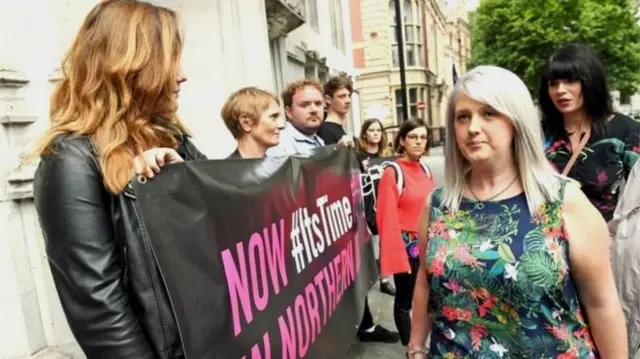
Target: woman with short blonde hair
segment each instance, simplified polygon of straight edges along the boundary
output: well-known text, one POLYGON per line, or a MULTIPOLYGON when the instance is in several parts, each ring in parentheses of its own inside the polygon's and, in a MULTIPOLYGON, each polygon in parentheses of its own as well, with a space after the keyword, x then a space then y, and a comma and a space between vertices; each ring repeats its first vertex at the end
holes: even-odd
POLYGON ((280 133, 284 126, 284 118, 280 106, 280 101, 277 96, 265 90, 254 87, 243 87, 230 95, 223 105, 220 114, 227 128, 237 142, 237 148, 227 159, 264 158, 268 149, 279 144, 280 133))

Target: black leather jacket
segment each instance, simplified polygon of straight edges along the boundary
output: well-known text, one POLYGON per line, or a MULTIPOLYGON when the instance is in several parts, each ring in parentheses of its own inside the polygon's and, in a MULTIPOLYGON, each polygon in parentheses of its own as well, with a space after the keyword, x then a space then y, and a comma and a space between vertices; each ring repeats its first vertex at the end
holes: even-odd
MULTIPOLYGON (((182 345, 171 305, 154 257, 149 240, 140 228, 138 208, 134 205, 136 200, 130 188, 117 196, 108 193, 103 185, 102 177, 95 152, 88 138, 60 135, 53 143, 53 155, 43 156, 34 179, 35 204, 44 236, 49 263, 64 312, 74 336, 89 359, 98 358, 120 359, 157 358, 164 359, 183 357, 182 345)), ((185 136, 178 150, 185 160, 206 159, 185 136)))

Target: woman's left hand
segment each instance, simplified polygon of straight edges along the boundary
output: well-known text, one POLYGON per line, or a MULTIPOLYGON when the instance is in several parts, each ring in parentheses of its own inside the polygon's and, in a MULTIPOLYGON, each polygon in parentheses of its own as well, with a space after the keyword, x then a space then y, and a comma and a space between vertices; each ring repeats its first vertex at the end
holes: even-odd
POLYGON ((144 152, 142 155, 137 156, 134 160, 134 170, 136 175, 141 175, 150 178, 154 177, 155 173, 159 173, 162 167, 169 164, 184 162, 182 158, 177 152, 176 150, 169 148, 154 148, 144 152))

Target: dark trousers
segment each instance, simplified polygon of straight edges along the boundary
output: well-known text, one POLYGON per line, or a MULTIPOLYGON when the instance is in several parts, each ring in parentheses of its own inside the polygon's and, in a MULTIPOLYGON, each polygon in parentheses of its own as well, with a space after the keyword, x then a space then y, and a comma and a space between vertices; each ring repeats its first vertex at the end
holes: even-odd
POLYGON ((360 331, 364 331, 374 326, 374 322, 373 319, 368 303, 368 298, 365 298, 365 307, 363 317, 360 324, 360 331))
MULTIPOLYGON (((368 297, 366 297, 365 300, 365 304, 364 313, 359 327, 361 331, 363 331, 369 329, 375 325, 373 319, 368 302, 368 297)), ((377 265, 379 270, 380 266, 379 260, 376 260, 377 265)))
POLYGON ((394 274, 394 280, 396 289, 396 293, 394 303, 394 318, 400 337, 401 343, 405 346, 409 344, 411 325, 411 319, 410 314, 412 307, 412 302, 417 275, 419 270, 420 270, 419 259, 415 258, 409 258, 411 273, 394 274))

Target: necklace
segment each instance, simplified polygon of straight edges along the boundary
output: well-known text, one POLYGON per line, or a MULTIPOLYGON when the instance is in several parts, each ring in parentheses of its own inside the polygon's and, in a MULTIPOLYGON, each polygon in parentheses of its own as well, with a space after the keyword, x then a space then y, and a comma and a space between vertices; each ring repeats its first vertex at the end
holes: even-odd
POLYGON ((496 194, 484 200, 480 200, 478 197, 475 193, 470 185, 468 187, 476 202, 475 208, 478 209, 483 209, 485 205, 484 206, 484 202, 487 202, 492 200, 496 198, 502 194, 507 190, 515 183, 519 176, 517 174, 510 183, 502 190, 496 194))

